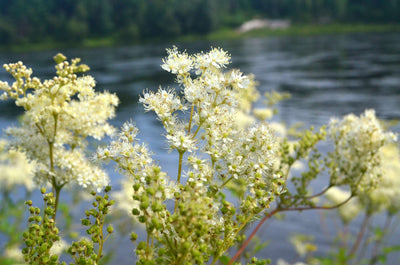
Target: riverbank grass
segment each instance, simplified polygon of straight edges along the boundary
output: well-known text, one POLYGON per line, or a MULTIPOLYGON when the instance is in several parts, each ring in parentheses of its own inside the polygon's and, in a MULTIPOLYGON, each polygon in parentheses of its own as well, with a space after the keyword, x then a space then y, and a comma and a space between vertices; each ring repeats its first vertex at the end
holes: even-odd
POLYGON ((247 38, 278 36, 307 36, 314 35, 337 34, 362 33, 400 32, 400 24, 335 24, 317 25, 301 24, 299 25, 293 25, 287 28, 281 29, 272 29, 268 28, 256 29, 247 32, 241 33, 234 29, 228 28, 223 28, 205 35, 199 35, 191 34, 182 36, 172 39, 164 39, 138 40, 129 44, 120 42, 115 36, 111 35, 107 37, 83 39, 80 43, 62 42, 56 42, 48 39, 38 43, 27 43, 15 45, 9 45, 5 46, 0 44, 0 51, 12 51, 16 52, 25 51, 46 50, 70 48, 86 48, 109 47, 124 45, 155 43, 174 42, 190 42, 206 40, 210 41, 221 40, 231 40, 247 38))

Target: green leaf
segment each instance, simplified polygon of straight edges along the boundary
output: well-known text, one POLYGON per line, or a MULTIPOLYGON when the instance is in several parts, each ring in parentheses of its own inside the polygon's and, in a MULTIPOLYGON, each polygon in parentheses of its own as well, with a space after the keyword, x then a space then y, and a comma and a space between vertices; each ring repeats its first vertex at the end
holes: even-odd
POLYGON ((219 261, 224 265, 227 265, 231 259, 229 256, 224 255, 219 257, 219 261))

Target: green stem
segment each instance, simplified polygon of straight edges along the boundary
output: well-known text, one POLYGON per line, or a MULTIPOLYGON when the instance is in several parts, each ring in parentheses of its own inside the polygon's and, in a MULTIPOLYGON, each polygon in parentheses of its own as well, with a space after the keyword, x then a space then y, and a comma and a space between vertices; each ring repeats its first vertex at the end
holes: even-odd
POLYGON ((190 115, 188 129, 188 134, 187 132, 188 136, 190 133, 192 120, 194 111, 194 104, 192 104, 191 111, 190 115))
POLYGON ((329 185, 321 191, 318 193, 310 196, 306 196, 305 199, 310 199, 321 196, 322 195, 328 191, 333 185, 329 184, 331 185, 329 185))
POLYGON ((224 182, 220 185, 219 189, 223 188, 229 181, 233 179, 233 176, 232 176, 229 178, 224 182))
POLYGON ((56 216, 59 202, 60 194, 61 190, 63 186, 64 185, 60 185, 54 184, 55 182, 54 176, 53 178, 53 188, 55 196, 55 201, 54 212, 55 210, 54 216, 54 220, 56 220, 56 216))
POLYGON ((213 265, 217 262, 218 258, 214 258, 212 264, 210 265, 213 265))
POLYGON ((196 130, 193 135, 193 138, 196 137, 196 136, 199 131, 201 127, 204 122, 204 120, 200 121, 200 122, 196 130))
POLYGON ((99 249, 96 261, 96 264, 99 264, 100 258, 102 257, 102 253, 104 241, 103 238, 104 240, 103 229, 103 222, 99 220, 96 221, 99 223, 100 228, 99 231, 100 229, 99 242, 99 249))
POLYGON ((179 163, 178 168, 177 181, 179 185, 181 177, 182 172, 182 168, 184 151, 179 151, 179 163))
MULTIPOLYGON (((181 177, 182 172, 182 168, 184 151, 178 151, 179 153, 179 161, 178 170, 177 181, 179 185, 181 177)), ((177 201, 175 201, 174 213, 175 212, 177 211, 177 201)))

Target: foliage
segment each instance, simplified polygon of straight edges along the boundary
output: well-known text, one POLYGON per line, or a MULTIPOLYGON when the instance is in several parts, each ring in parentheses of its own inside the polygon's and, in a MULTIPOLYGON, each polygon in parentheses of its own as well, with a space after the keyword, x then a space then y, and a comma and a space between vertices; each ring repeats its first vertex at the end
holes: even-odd
POLYGON ((64 0, 56 1, 37 0, 28 2, 21 0, 0 0, 0 38, 2 45, 22 44, 49 41, 76 43, 81 43, 86 39, 112 36, 122 42, 133 42, 142 40, 168 38, 190 34, 204 34, 218 29, 237 27, 242 23, 255 17, 280 18, 289 19, 297 23, 398 23, 400 19, 400 0, 385 1, 311 0, 306 1, 288 0, 220 0, 216 1, 208 0, 125 0, 119 1, 103 0, 95 1, 91 0, 71 1, 64 0))

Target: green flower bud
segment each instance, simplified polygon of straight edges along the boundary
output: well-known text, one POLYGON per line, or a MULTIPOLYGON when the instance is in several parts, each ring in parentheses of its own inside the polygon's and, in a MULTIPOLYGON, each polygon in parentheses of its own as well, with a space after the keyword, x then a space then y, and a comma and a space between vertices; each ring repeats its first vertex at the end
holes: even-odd
POLYGON ((50 259, 48 255, 44 255, 46 256, 42 256, 41 261, 43 262, 40 264, 45 264, 49 263, 50 259))
POLYGON ((140 210, 136 208, 133 208, 132 210, 132 214, 135 215, 135 216, 140 214, 140 210))
POLYGON ((146 191, 146 193, 150 195, 154 195, 155 194, 155 190, 152 188, 147 188, 146 191))
POLYGON ((63 54, 59 53, 57 55, 53 57, 53 58, 57 65, 58 64, 59 64, 63 62, 67 59, 63 54))
POLYGON ((157 202, 155 203, 151 206, 151 207, 154 212, 158 212, 162 210, 163 209, 163 205, 157 202))
POLYGON ((137 250, 143 250, 147 248, 147 246, 146 242, 143 241, 139 242, 139 243, 137 247, 137 250))
POLYGON ((138 191, 141 185, 139 184, 141 183, 136 183, 133 185, 133 189, 136 191, 138 191))
POLYGON ((82 225, 87 226, 89 226, 91 223, 89 219, 82 219, 81 221, 82 225))
POLYGON ((57 262, 58 258, 58 256, 56 255, 52 255, 50 258, 51 262, 55 262, 53 263, 57 262))
POLYGON ((130 238, 131 241, 137 241, 135 240, 139 237, 138 236, 136 233, 132 232, 130 238))
POLYGON ((146 222, 146 217, 142 215, 138 217, 139 222, 144 223, 146 222))
POLYGON ((152 223, 156 229, 161 229, 162 227, 162 225, 158 218, 154 217, 151 219, 151 221, 152 223))

